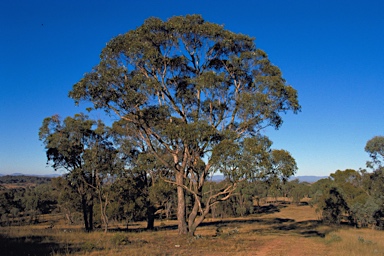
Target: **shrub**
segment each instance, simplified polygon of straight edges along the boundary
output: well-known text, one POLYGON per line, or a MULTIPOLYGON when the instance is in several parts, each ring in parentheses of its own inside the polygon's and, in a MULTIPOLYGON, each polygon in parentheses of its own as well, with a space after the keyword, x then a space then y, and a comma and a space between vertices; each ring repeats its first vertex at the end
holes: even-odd
POLYGON ((111 243, 112 243, 117 246, 122 245, 126 245, 130 243, 130 242, 127 236, 121 233, 117 233, 113 235, 111 239, 111 243))

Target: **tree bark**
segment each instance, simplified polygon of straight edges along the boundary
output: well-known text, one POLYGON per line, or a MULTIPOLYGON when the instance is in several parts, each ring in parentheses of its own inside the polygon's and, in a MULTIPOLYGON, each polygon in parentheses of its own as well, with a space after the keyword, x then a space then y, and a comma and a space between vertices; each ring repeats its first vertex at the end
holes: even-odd
POLYGON ((194 236, 194 234, 198 224, 197 225, 196 220, 198 213, 198 211, 199 209, 197 200, 195 199, 193 208, 189 216, 188 223, 188 235, 193 236, 194 236))
POLYGON ((187 234, 188 233, 186 219, 186 213, 185 192, 183 187, 182 187, 184 184, 184 180, 183 173, 179 171, 179 172, 176 173, 176 177, 177 191, 178 202, 177 207, 177 209, 178 231, 179 235, 187 234))
POLYGON ((155 214, 154 214, 156 209, 155 208, 153 205, 148 205, 147 208, 147 229, 149 230, 153 230, 154 228, 154 226, 155 214))
POLYGON ((202 215, 198 215, 198 204, 199 203, 195 202, 192 212, 189 217, 188 228, 188 235, 193 236, 195 235, 195 232, 197 228, 204 220, 208 213, 210 209, 210 206, 207 206, 201 214, 202 215))
POLYGON ((104 227, 104 232, 106 233, 108 230, 108 223, 109 225, 108 217, 106 211, 108 203, 108 197, 109 196, 105 195, 105 202, 103 202, 101 192, 99 189, 98 198, 99 196, 100 210, 101 217, 104 227))
POLYGON ((88 208, 88 214, 89 222, 88 220, 89 230, 87 231, 93 231, 93 196, 92 196, 89 203, 88 208))
POLYGON ((83 217, 85 229, 87 231, 89 231, 89 226, 88 217, 87 208, 88 210, 86 197, 85 195, 81 195, 81 200, 83 213, 83 217))

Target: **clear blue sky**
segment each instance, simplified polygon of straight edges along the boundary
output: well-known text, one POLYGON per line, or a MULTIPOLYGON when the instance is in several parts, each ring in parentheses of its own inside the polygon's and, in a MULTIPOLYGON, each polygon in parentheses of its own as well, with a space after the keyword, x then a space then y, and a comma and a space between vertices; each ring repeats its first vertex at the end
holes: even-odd
POLYGON ((364 151, 365 142, 376 135, 384 135, 384 1, 336 1, 283 0, 253 1, 178 1, 174 0, 128 1, 87 1, 79 0, 51 1, 21 1, 13 0, 0 2, 0 173, 50 174, 55 172, 46 163, 44 147, 38 139, 38 130, 44 118, 56 114, 65 117, 84 110, 84 104, 77 108, 67 94, 75 83, 99 61, 99 53, 111 38, 141 25, 145 19, 151 16, 159 17, 164 20, 174 15, 199 14, 209 21, 225 25, 226 29, 256 37, 256 45, 267 52, 271 61, 281 69, 288 83, 298 90, 302 111, 297 115, 289 114, 285 116, 283 126, 279 131, 269 130, 264 131, 274 142, 273 147, 289 150, 298 163, 299 170, 297 175, 328 175, 338 169, 364 168, 369 155, 364 151))

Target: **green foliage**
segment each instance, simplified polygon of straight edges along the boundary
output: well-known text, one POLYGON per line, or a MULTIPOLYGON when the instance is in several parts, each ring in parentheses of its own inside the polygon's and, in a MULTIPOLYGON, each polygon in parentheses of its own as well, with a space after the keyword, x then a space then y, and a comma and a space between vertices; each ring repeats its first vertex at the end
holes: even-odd
POLYGON ((332 234, 331 232, 328 236, 327 234, 326 240, 326 244, 330 244, 335 242, 339 242, 342 241, 342 238, 338 235, 332 232, 332 234))
POLYGON ((93 230, 93 208, 95 197, 99 200, 100 205, 102 219, 107 228, 108 222, 105 210, 108 204, 108 197, 103 188, 103 184, 108 175, 113 175, 115 171, 121 167, 116 151, 109 137, 109 129, 100 121, 95 122, 83 114, 77 114, 73 117, 67 117, 62 122, 58 116, 54 116, 44 119, 43 124, 39 131, 39 137, 44 143, 46 148, 48 163, 51 163, 54 170, 63 169, 67 171, 65 177, 78 194, 81 200, 84 222, 86 230, 93 230))
POLYGON ((81 250, 89 253, 90 252, 97 250, 101 250, 103 249, 102 247, 97 245, 95 242, 87 241, 85 242, 81 245, 81 250))
POLYGON ((364 204, 359 202, 352 205, 351 209, 351 213, 354 219, 354 221, 358 226, 363 227, 368 227, 376 224, 376 220, 375 215, 380 208, 379 206, 372 197, 369 197, 364 204))
POLYGON ((126 245, 130 243, 130 242, 127 235, 125 234, 119 233, 117 233, 113 235, 110 240, 112 244, 117 245, 115 246, 126 245))
POLYGON ((350 223, 360 227, 380 227, 381 225, 383 198, 383 183, 384 179, 379 169, 372 173, 368 173, 364 170, 357 171, 348 169, 343 171, 337 170, 335 173, 331 174, 329 179, 320 180, 311 186, 311 192, 313 199, 313 203, 318 205, 318 209, 322 212, 325 223, 339 223, 342 217, 350 223))
POLYGON ((369 179, 366 179, 364 184, 368 187, 369 195, 370 197, 366 204, 366 210, 359 214, 362 215, 366 215, 370 223, 374 222, 374 225, 382 230, 384 226, 383 222, 384 202, 384 173, 383 163, 384 157, 384 136, 375 136, 366 143, 365 150, 368 153, 372 160, 367 162, 367 167, 372 168, 373 172, 370 176, 369 174, 369 179))
POLYGON ((66 219, 68 224, 72 224, 76 222, 76 213, 81 212, 82 207, 81 200, 75 187, 71 185, 71 181, 62 177, 52 179, 52 186, 55 190, 55 195, 57 199, 57 202, 61 212, 64 213, 66 219))
POLYGON ((327 224, 340 224, 343 216, 348 213, 349 209, 349 208, 345 200, 342 195, 338 190, 338 189, 334 187, 335 188, 331 188, 325 198, 324 204, 322 208, 322 214, 323 222, 327 224))
MULTIPOLYGON (((57 206, 57 199, 55 195, 55 192, 50 183, 45 183, 45 181, 40 184, 22 183, 16 183, 21 187, 9 188, 3 187, 0 191, 0 215, 2 215, 2 220, 9 224, 18 224, 16 225, 29 224, 37 222, 40 214, 49 214, 56 210, 57 206), (7 217, 11 215, 12 221, 7 217), (13 223, 15 219, 17 219, 17 223, 13 223)), ((7 181, 12 181, 12 179, 7 179, 7 181)), ((28 181, 28 176, 23 177, 27 179, 28 181)))
POLYGON ((371 162, 367 162, 367 166, 373 169, 375 165, 379 167, 381 167, 384 159, 384 136, 375 136, 375 137, 368 141, 365 147, 365 151, 369 154, 372 159, 372 161, 371 162))
POLYGON ((292 202, 298 204, 300 203, 301 199, 308 196, 310 192, 310 185, 309 185, 306 183, 300 183, 298 179, 291 181, 283 185, 283 191, 285 192, 285 196, 292 198, 292 202))

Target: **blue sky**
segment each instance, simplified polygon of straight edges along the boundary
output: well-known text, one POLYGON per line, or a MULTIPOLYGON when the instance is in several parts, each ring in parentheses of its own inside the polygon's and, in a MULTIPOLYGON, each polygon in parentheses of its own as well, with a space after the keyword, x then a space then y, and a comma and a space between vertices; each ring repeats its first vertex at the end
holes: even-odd
MULTIPOLYGON (((263 132, 274 142, 273 147, 289 150, 297 162, 299 169, 297 175, 327 175, 338 170, 364 168, 369 155, 364 151, 365 143, 375 135, 384 135, 384 14, 384 1, 310 1, 306 0, 292 1, 282 0, 256 1, 181 1, 171 0, 129 1, 83 1, 79 0, 53 1, 12 1, 0 2, 0 173, 50 174, 55 171, 46 165, 44 146, 38 139, 38 130, 44 118, 56 114, 65 117, 84 110, 84 104, 77 108, 67 96, 73 85, 99 61, 99 53, 111 38, 141 25, 146 18, 154 16, 164 20, 174 15, 200 14, 208 21, 224 25, 226 29, 256 37, 256 46, 267 52, 271 61, 282 70, 284 78, 298 91, 302 112, 296 115, 288 114, 284 117, 284 125, 277 131, 270 129, 263 132)), ((97 112, 90 116, 97 119, 97 112)))

